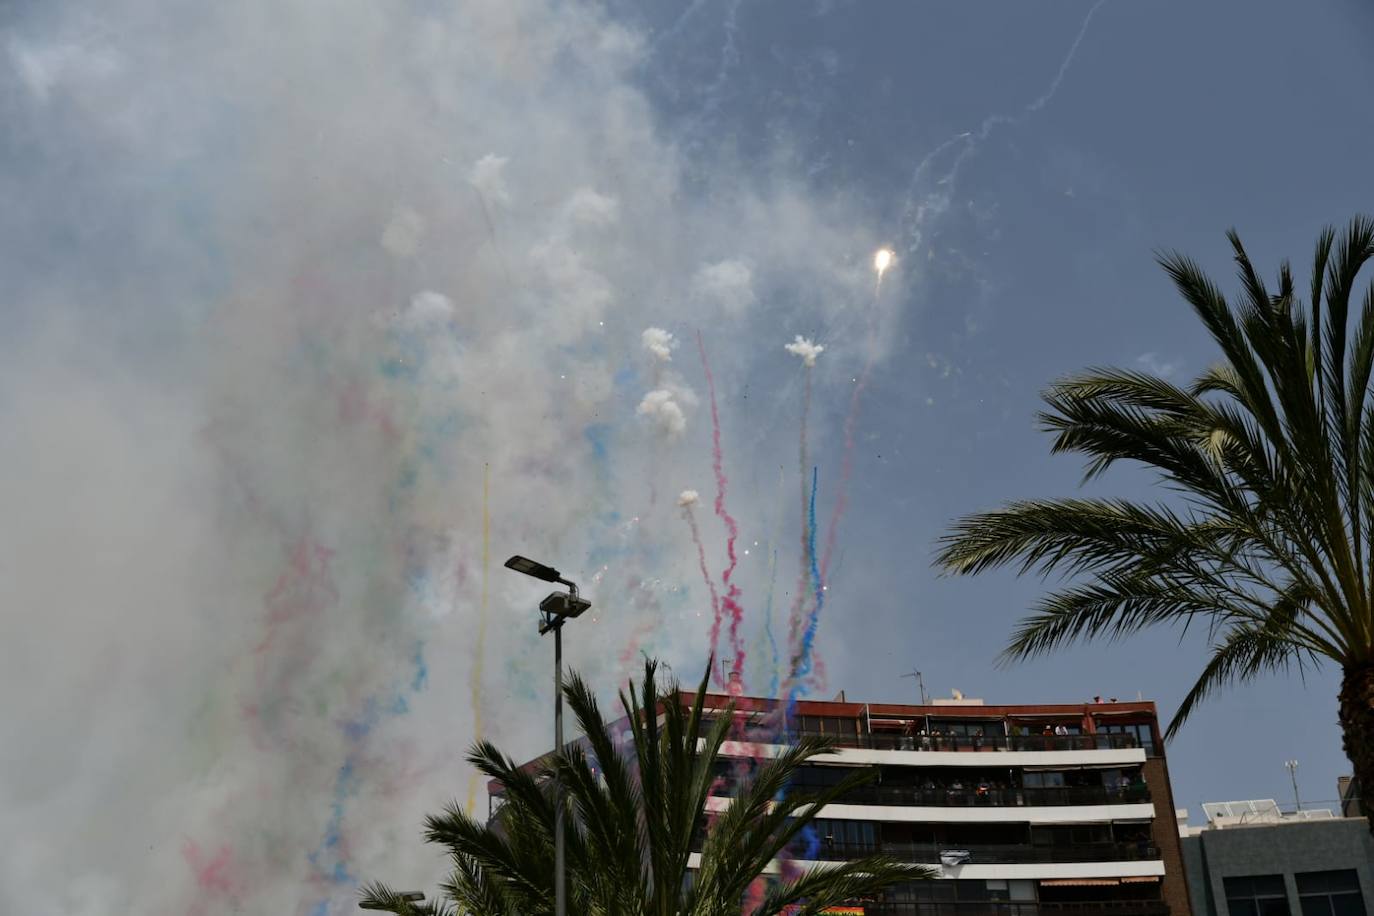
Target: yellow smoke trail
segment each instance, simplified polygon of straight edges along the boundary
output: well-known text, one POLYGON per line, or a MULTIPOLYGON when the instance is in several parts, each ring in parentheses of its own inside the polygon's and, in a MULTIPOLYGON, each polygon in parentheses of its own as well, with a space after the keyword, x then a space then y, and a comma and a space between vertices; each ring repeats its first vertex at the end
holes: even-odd
MULTIPOLYGON (((484 647, 488 618, 488 579, 490 544, 489 530, 490 526, 489 497, 490 469, 488 464, 484 464, 482 514, 481 589, 477 635, 470 686, 474 724, 474 742, 483 740, 482 697, 484 647)), ((470 816, 474 810, 479 775, 475 772, 469 777, 465 810, 470 816)))

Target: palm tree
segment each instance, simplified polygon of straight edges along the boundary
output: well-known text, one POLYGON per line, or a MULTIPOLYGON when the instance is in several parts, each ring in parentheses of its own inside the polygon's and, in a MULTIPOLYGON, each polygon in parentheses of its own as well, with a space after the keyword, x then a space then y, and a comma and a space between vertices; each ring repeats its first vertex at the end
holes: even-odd
POLYGON ((620 751, 588 685, 573 675, 564 691, 585 739, 586 750, 571 747, 529 771, 488 743, 475 744, 467 759, 504 788, 505 801, 490 824, 481 824, 455 804, 427 820, 427 840, 448 849, 455 870, 443 888, 450 902, 437 906, 411 905, 380 884, 364 888, 363 905, 400 914, 496 914, 500 916, 536 916, 554 911, 552 776, 562 780, 570 811, 566 850, 569 913, 602 916, 769 916, 787 911, 810 916, 843 901, 876 893, 894 884, 933 876, 932 869, 875 856, 800 872, 769 883, 751 910, 743 904, 772 863, 785 858, 822 807, 872 776, 860 770, 825 791, 806 793, 787 789, 798 769, 817 755, 834 750, 833 741, 805 737, 758 767, 752 779, 743 780, 733 801, 708 824, 705 811, 717 778, 716 760, 734 722, 733 708, 712 721, 703 715, 707 681, 704 677, 689 708, 675 684, 658 693, 656 662, 647 661, 637 697, 633 685, 619 696, 632 737, 632 750, 620 751), (695 848, 701 853, 694 869, 689 870, 695 848))
POLYGON ((1305 303, 1285 261, 1272 290, 1261 280, 1235 231, 1229 232, 1242 290, 1232 304, 1194 262, 1175 252, 1157 258, 1221 350, 1221 360, 1184 388, 1152 375, 1119 369, 1091 369, 1054 384, 1044 395, 1043 426, 1054 435, 1053 451, 1086 455, 1086 481, 1121 461, 1146 467, 1180 500, 1152 504, 1114 498, 1022 501, 956 521, 941 543, 937 561, 946 571, 967 575, 1010 564, 1067 578, 1021 622, 1003 656, 1016 661, 1097 636, 1115 639, 1156 624, 1206 624, 1212 655, 1167 728, 1170 738, 1204 699, 1225 685, 1246 682, 1263 673, 1334 662, 1343 671, 1338 713, 1346 750, 1363 787, 1362 813, 1374 814, 1368 790, 1374 784, 1374 402, 1368 397, 1374 360, 1374 286, 1366 292, 1352 327, 1349 315, 1357 274, 1374 253, 1374 220, 1354 218, 1340 238, 1329 228, 1318 239, 1305 303))

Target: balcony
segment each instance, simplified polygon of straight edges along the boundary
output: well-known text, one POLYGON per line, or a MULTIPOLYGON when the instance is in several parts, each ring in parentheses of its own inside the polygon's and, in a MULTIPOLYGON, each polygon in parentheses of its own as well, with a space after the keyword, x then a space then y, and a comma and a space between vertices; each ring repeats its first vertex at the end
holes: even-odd
MULTIPOLYGON (((1147 784, 1137 782, 1124 787, 1090 786, 1062 787, 990 787, 981 791, 975 786, 921 788, 916 786, 866 785, 852 789, 833 801, 832 804, 910 807, 950 807, 973 808, 1085 806, 1148 804, 1153 800, 1147 784)), ((737 796, 738 790, 735 779, 728 775, 722 775, 710 793, 715 797, 732 798, 737 796)), ((818 792, 824 787, 802 784, 794 787, 797 791, 818 792)))
POLYGON ((970 856, 961 864, 984 865, 1142 861, 1158 860, 1161 856, 1158 849, 1145 843, 1107 843, 1049 846, 1025 844, 1001 844, 903 843, 899 842, 869 843, 829 842, 821 838, 813 848, 799 843, 792 851, 797 858, 821 861, 844 861, 874 854, 888 855, 907 862, 922 864, 941 864, 942 853, 952 850, 967 852, 970 856))
POLYGON ((1141 782, 1121 788, 1111 788, 1104 786, 990 788, 980 793, 976 788, 925 788, 905 786, 869 785, 856 788, 836 800, 837 804, 933 807, 995 807, 1088 806, 1150 803, 1152 799, 1148 787, 1141 782))
POLYGON ((1159 901, 1105 900, 1062 903, 991 901, 945 901, 865 902, 855 905, 863 907, 864 916, 1169 916, 1170 911, 1167 905, 1159 901))
MULTIPOLYGON (((920 735, 912 736, 880 732, 851 734, 846 733, 791 732, 788 737, 825 737, 834 739, 839 746, 865 749, 946 752, 1030 752, 1138 749, 1142 745, 1135 735, 1122 733, 1082 735, 991 735, 974 736, 954 735, 920 735)), ((1146 745, 1147 756, 1156 754, 1153 747, 1146 745)))

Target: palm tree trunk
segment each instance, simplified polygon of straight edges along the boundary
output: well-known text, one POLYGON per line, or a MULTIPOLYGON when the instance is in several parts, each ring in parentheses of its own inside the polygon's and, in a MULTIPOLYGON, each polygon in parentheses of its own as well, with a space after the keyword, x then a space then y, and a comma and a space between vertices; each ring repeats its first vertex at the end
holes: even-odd
POLYGON ((1368 663, 1362 665, 1345 667, 1339 697, 1339 719, 1343 730, 1344 748, 1354 768, 1354 776, 1358 781, 1360 811, 1368 821, 1370 831, 1374 835, 1374 664, 1368 663))

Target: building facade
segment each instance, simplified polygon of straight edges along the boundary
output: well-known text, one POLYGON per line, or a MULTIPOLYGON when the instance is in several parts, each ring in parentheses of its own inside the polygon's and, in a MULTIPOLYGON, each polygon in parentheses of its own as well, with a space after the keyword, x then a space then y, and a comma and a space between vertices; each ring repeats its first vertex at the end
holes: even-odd
MULTIPOLYGON (((814 734, 834 737, 839 748, 814 760, 798 777, 802 785, 829 786, 858 766, 873 771, 873 779, 822 810, 812 829, 791 852, 793 863, 804 868, 879 853, 938 867, 940 878, 891 889, 881 899, 854 901, 846 912, 878 916, 1191 916, 1170 785, 1154 705, 1148 702, 1053 705, 986 705, 982 701, 957 699, 914 705, 804 701, 797 703, 785 735, 814 734)), ((725 743, 709 808, 728 807, 735 783, 786 745, 777 728, 776 700, 713 694, 707 701, 708 716, 720 716, 733 701, 732 739, 725 743)))
MULTIPOLYGON (((801 867, 879 852, 939 868, 941 879, 893 889, 880 900, 855 902, 869 916, 1191 916, 1168 776, 1154 705, 1148 702, 1059 705, 986 705, 982 701, 958 699, 915 705, 804 701, 797 704, 788 733, 833 736, 840 747, 803 770, 800 781, 818 786, 832 784, 855 766, 874 770, 874 780, 823 809, 813 831, 792 853, 801 867)), ((773 701, 735 696, 742 740, 727 742, 716 806, 728 805, 729 782, 778 749, 773 701)), ((718 695, 709 704, 720 710, 728 698, 718 695)))
POLYGON ((1374 913, 1374 843, 1364 817, 1330 817, 1313 818, 1279 814, 1274 802, 1207 804, 1208 827, 1186 831, 1182 844, 1193 909, 1197 916, 1365 916, 1374 913), (1253 811, 1235 813, 1240 805, 1253 811))

